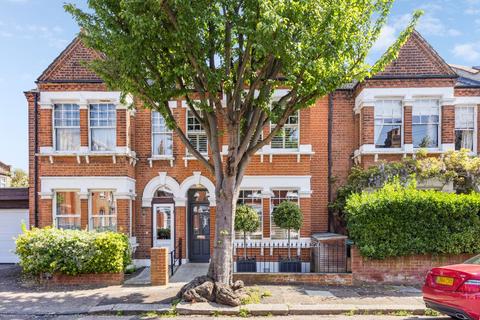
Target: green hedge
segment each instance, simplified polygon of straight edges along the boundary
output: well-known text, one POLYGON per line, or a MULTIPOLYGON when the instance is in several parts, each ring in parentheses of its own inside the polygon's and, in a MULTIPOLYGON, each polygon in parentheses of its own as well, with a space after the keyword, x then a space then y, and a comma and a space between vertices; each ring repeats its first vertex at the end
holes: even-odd
POLYGON ((476 193, 468 194, 450 194, 431 190, 427 191, 416 190, 415 186, 403 187, 398 184, 388 184, 382 188, 372 193, 353 194, 349 197, 346 204, 347 222, 350 238, 355 242, 363 256, 380 259, 393 256, 402 256, 414 254, 447 254, 480 253, 480 194, 476 193))
POLYGON ((92 232, 76 230, 64 230, 48 227, 41 229, 35 228, 27 230, 16 239, 16 252, 20 259, 20 263, 25 273, 36 275, 44 273, 59 273, 71 275, 90 273, 118 273, 124 271, 125 267, 131 263, 131 252, 127 235, 111 232, 92 232))

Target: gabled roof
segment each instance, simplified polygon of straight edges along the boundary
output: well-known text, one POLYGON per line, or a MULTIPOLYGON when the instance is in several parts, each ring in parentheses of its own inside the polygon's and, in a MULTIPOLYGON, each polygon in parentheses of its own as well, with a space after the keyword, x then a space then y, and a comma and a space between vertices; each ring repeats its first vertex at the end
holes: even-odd
POLYGON ((465 66, 455 65, 451 64, 453 65, 450 65, 455 72, 456 72, 459 77, 457 80, 456 86, 461 87, 480 87, 480 69, 477 67, 469 67, 465 66))
POLYGON ((37 82, 95 82, 93 83, 103 82, 96 74, 85 66, 84 62, 90 61, 100 58, 100 54, 89 48, 85 47, 78 35, 59 55, 47 68, 40 76, 37 80, 37 82))
POLYGON ((455 72, 418 32, 415 30, 400 50, 397 59, 390 64, 384 71, 377 74, 372 78, 416 78, 423 77, 454 78, 457 76, 455 72))

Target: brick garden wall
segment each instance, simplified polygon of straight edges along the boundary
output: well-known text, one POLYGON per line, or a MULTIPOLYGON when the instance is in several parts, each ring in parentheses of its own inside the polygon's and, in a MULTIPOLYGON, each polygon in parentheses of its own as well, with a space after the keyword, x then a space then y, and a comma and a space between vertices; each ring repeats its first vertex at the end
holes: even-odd
POLYGON ((47 280, 43 280, 43 283, 50 285, 105 285, 103 286, 112 285, 119 285, 123 283, 124 279, 124 273, 102 273, 98 274, 81 274, 73 276, 72 275, 58 274, 53 275, 53 277, 47 280))
POLYGON ((342 274, 318 273, 234 273, 233 277, 234 281, 241 280, 246 284, 250 285, 261 284, 295 284, 328 285, 345 285, 349 286, 353 284, 352 274, 346 273, 342 274))
POLYGON ((461 263, 474 256, 470 254, 454 255, 416 255, 401 257, 389 258, 382 260, 363 258, 356 247, 352 247, 351 256, 351 266, 354 284, 369 283, 398 284, 409 285, 418 285, 423 284, 427 273, 431 268, 461 263))

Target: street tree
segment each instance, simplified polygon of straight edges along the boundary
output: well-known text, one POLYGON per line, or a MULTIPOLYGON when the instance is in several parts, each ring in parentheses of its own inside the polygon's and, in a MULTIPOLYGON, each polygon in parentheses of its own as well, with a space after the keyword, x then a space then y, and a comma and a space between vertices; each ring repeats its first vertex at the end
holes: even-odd
POLYGON ((141 100, 144 107, 160 112, 169 126, 180 138, 188 150, 213 175, 215 182, 216 210, 214 245, 208 275, 215 281, 229 286, 232 281, 232 251, 235 211, 240 186, 247 167, 254 154, 278 135, 289 116, 312 105, 315 100, 332 92, 339 86, 355 81, 360 81, 382 70, 392 61, 413 30, 421 12, 415 12, 410 22, 391 46, 374 64, 369 64, 367 57, 387 20, 394 0, 144 0, 88 0, 89 9, 83 10, 70 3, 65 6, 81 27, 80 35, 85 45, 101 53, 101 58, 88 64, 110 87, 141 100), (208 158, 196 150, 168 106, 168 100, 184 99, 190 111, 205 129, 211 154, 208 158), (225 137, 228 142, 228 153, 222 157, 220 139, 225 137), (268 134, 262 135, 263 127, 274 124, 268 134), (277 97, 274 92, 285 92, 277 97))

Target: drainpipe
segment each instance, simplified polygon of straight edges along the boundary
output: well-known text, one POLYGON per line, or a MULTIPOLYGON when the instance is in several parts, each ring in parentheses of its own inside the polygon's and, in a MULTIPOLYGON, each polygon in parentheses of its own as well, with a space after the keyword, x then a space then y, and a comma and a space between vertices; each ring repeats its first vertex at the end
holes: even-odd
MULTIPOLYGON (((328 203, 330 204, 332 200, 332 139, 333 119, 334 93, 330 93, 328 97, 328 203)), ((332 216, 331 218, 332 213, 330 208, 328 208, 328 231, 331 232, 331 222, 332 216)))
POLYGON ((34 91, 34 187, 33 185, 34 191, 34 222, 35 228, 39 226, 38 200, 38 185, 37 187, 38 181, 38 151, 39 153, 38 147, 39 143, 38 142, 38 97, 39 93, 34 91))

